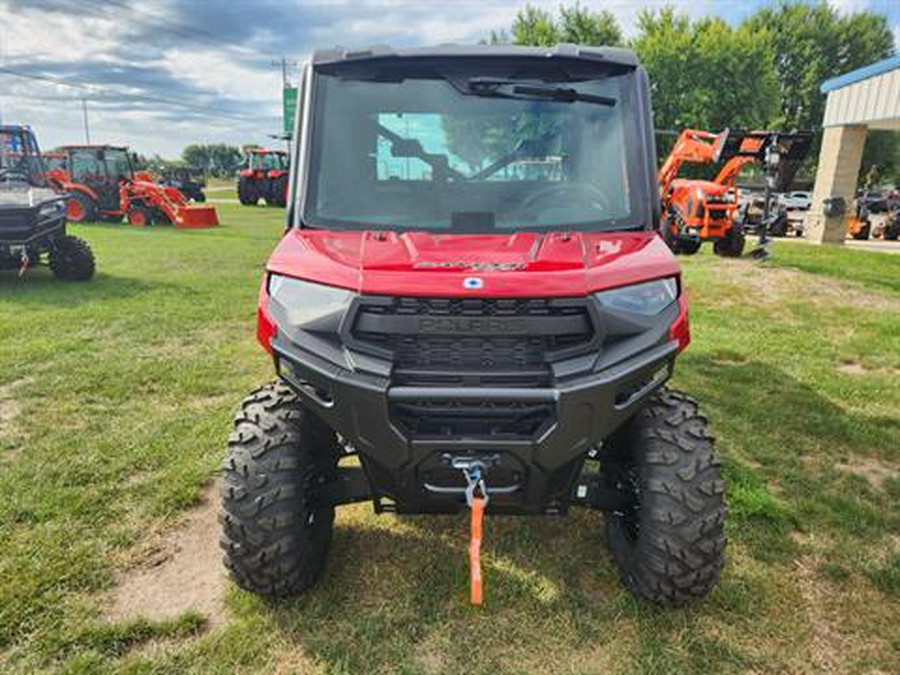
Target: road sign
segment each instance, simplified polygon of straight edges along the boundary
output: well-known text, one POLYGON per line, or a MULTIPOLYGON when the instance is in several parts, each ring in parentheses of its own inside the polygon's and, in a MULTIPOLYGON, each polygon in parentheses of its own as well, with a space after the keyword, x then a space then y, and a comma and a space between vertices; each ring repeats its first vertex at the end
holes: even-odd
POLYGON ((294 127, 296 112, 298 91, 296 87, 285 87, 283 90, 283 123, 284 135, 288 138, 292 137, 294 127))

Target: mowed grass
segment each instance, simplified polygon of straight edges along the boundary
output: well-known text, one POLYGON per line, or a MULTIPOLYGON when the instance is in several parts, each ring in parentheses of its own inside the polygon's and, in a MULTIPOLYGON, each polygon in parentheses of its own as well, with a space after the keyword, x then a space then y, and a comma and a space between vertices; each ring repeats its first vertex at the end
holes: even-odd
POLYGON ((181 516, 218 472, 232 412, 245 393, 272 377, 271 363, 254 342, 255 303, 262 266, 282 230, 282 210, 218 205, 223 228, 194 232, 106 225, 72 228, 91 242, 99 259, 99 275, 90 284, 65 286, 38 269, 23 280, 0 274, 0 671, 15 672, 609 673, 893 671, 900 648, 900 516, 896 507, 900 492, 900 257, 781 243, 771 263, 720 260, 706 252, 683 262, 692 303, 693 345, 680 361, 675 385, 694 393, 711 419, 729 478, 728 566, 713 596, 684 610, 664 610, 633 599, 623 591, 604 543, 602 515, 578 511, 565 518, 488 518, 484 556, 487 603, 481 610, 467 606, 466 518, 374 516, 367 504, 340 509, 327 573, 315 590, 298 599, 271 603, 229 587, 227 621, 212 628, 194 611, 163 622, 106 620, 110 590, 154 532, 177 531, 181 516))

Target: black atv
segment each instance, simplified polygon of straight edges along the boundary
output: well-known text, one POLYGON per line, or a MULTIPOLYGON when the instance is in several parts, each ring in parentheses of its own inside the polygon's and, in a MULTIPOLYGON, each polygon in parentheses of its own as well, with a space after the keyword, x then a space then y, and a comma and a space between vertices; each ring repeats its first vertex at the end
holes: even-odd
POLYGON ((81 239, 66 234, 66 195, 56 192, 46 180, 46 168, 41 158, 33 132, 27 126, 0 126, 0 270, 18 270, 22 274, 30 267, 46 263, 58 279, 84 281, 94 276, 95 260, 89 245, 81 239))

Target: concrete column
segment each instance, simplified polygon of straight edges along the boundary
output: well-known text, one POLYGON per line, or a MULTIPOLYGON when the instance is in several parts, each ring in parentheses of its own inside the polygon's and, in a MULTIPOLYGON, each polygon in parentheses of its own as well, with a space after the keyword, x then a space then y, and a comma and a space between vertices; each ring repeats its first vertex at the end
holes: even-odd
POLYGON ((805 229, 809 240, 818 243, 843 243, 846 235, 845 216, 826 217, 823 213, 824 200, 829 197, 843 197, 846 202, 848 215, 853 213, 853 201, 858 178, 867 131, 866 125, 827 126, 824 130, 811 207, 805 219, 805 229))

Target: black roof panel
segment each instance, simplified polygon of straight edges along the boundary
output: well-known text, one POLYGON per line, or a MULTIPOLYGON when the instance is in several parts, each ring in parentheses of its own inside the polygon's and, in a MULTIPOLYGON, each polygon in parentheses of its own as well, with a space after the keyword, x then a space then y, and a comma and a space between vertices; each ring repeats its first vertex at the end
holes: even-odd
POLYGON ((318 65, 389 59, 471 58, 475 57, 494 58, 525 58, 571 59, 614 64, 633 67, 638 65, 637 56, 630 50, 612 47, 592 47, 570 44, 561 44, 550 47, 538 47, 507 45, 463 45, 447 44, 430 47, 403 48, 395 49, 385 45, 378 45, 362 49, 350 49, 339 47, 315 51, 312 57, 312 64, 318 65))

